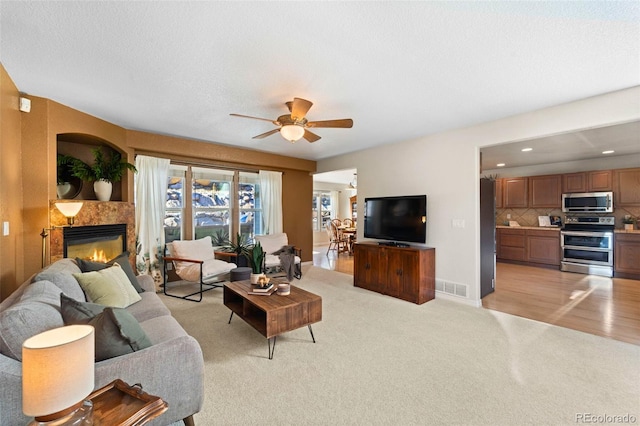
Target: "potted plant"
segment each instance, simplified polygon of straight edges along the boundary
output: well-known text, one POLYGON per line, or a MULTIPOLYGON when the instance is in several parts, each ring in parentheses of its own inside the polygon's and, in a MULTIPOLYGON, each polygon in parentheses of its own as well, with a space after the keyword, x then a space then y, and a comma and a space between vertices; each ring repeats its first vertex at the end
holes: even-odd
POLYGON ((250 250, 252 245, 247 234, 238 233, 236 237, 235 242, 228 238, 224 241, 224 245, 221 247, 221 251, 232 253, 236 253, 236 258, 235 262, 238 267, 244 267, 248 266, 249 256, 250 250))
POLYGON ((112 150, 109 154, 105 155, 101 146, 91 150, 94 156, 94 163, 89 165, 78 159, 74 159, 72 165, 73 174, 84 181, 94 182, 94 190, 99 201, 107 201, 111 198, 112 183, 119 182, 127 169, 137 173, 137 170, 134 165, 122 160, 120 153, 112 150))
POLYGON ((624 229, 627 230, 632 230, 634 229, 634 225, 636 221, 636 219, 630 215, 625 215, 623 219, 622 220, 624 225, 624 229))
POLYGON ((265 254, 260 243, 260 241, 249 248, 245 250, 245 255, 249 261, 252 272, 250 276, 250 280, 252 284, 257 284, 261 276, 263 276, 263 269, 265 254))
POLYGON ((73 163, 76 159, 70 155, 57 154, 57 195, 60 200, 66 198, 72 193, 75 188, 71 181, 76 180, 80 180, 76 178, 73 173, 72 168, 73 163))

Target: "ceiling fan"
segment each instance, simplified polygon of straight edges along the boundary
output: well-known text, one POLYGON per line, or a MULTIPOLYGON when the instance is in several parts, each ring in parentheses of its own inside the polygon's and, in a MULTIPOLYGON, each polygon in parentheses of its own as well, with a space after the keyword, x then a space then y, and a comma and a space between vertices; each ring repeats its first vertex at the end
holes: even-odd
POLYGON ((256 117, 238 114, 229 114, 233 116, 261 120, 270 122, 279 127, 277 128, 253 137, 253 139, 261 139, 279 132, 287 140, 293 143, 304 137, 309 142, 314 142, 322 138, 308 130, 310 128, 351 128, 353 125, 353 119, 342 119, 318 121, 309 121, 304 117, 314 103, 301 98, 294 98, 293 100, 285 103, 291 114, 281 115, 275 120, 256 117))

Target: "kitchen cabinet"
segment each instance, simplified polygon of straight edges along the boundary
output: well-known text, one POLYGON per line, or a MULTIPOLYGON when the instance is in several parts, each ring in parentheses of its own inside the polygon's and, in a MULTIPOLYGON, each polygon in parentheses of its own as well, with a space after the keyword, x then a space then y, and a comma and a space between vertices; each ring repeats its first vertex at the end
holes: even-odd
POLYGON ((496 209, 503 208, 503 179, 496 179, 495 182, 495 207, 496 209))
POLYGON ((419 304, 432 300, 435 296, 435 248, 423 248, 382 246, 375 243, 356 243, 354 247, 354 286, 366 289, 419 304))
POLYGON ((526 244, 527 248, 526 253, 526 261, 532 263, 538 263, 559 266, 560 264, 560 236, 559 232, 544 230, 526 230, 526 244))
POLYGON ((496 259, 503 261, 509 261, 521 264, 529 264, 533 266, 547 265, 560 266, 560 235, 558 229, 528 229, 506 228, 498 228, 496 231, 496 259))
POLYGON ((632 169, 625 169, 615 170, 614 174, 615 178, 614 191, 614 207, 635 207, 640 206, 640 168, 634 168, 632 169))
POLYGON ((503 208, 519 208, 528 207, 528 178, 524 177, 518 178, 505 178, 502 183, 503 195, 503 208))
POLYGON ((529 189, 529 194, 528 207, 533 208, 561 208, 562 180, 562 175, 545 175, 541 176, 528 177, 529 189))
POLYGON ((497 241, 496 254, 497 259, 507 260, 524 261, 526 257, 525 248, 526 248, 525 239, 525 230, 521 229, 502 229, 497 229, 496 238, 497 241))
POLYGON ((563 179, 563 193, 588 192, 594 192, 613 191, 613 172, 610 170, 601 170, 566 174, 562 175, 563 179))
POLYGON ((640 233, 620 233, 616 232, 614 235, 614 276, 621 278, 640 279, 640 233))

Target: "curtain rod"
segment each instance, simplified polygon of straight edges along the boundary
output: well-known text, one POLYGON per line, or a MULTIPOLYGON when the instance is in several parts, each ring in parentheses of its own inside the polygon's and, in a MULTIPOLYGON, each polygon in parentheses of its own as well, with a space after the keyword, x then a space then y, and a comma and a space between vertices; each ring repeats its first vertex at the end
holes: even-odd
POLYGON ((153 152, 140 151, 136 151, 134 156, 137 155, 146 155, 159 158, 169 159, 172 164, 187 166, 195 166, 199 167, 203 166, 210 167, 214 167, 226 170, 245 172, 256 172, 261 170, 276 171, 281 172, 284 176, 285 171, 277 169, 262 169, 258 167, 254 167, 238 164, 235 166, 225 162, 218 162, 214 161, 208 162, 194 161, 190 159, 186 159, 183 157, 174 157, 174 156, 158 154, 153 152))

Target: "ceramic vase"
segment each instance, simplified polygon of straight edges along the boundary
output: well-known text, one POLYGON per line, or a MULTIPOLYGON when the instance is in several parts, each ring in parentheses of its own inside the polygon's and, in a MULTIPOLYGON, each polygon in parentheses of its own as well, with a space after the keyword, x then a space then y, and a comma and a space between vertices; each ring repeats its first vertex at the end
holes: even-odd
POLYGON ((634 228, 634 224, 624 224, 624 229, 627 230, 633 230, 634 228))
POLYGON ((109 201, 111 196, 112 190, 112 182, 102 179, 94 182, 94 191, 98 200, 101 201, 109 201))
POLYGON ((256 273, 251 273, 250 276, 250 280, 251 284, 258 284, 258 282, 261 276, 263 276, 263 274, 262 273, 254 274, 256 273))

